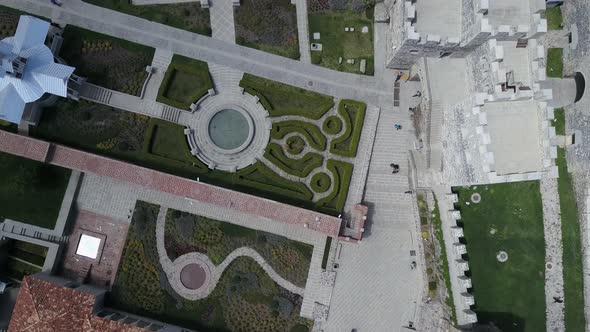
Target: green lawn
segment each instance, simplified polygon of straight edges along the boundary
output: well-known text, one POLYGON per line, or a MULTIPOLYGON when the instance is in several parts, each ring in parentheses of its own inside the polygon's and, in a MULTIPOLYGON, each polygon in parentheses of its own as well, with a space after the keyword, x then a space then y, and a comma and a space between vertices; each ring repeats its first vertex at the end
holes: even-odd
POLYGON ((195 102, 207 93, 209 89, 213 88, 213 83, 210 76, 207 63, 175 54, 170 64, 164 77, 158 93, 157 101, 182 109, 188 110, 191 103, 195 102))
POLYGON ((547 20, 548 29, 551 30, 559 30, 563 29, 563 19, 561 9, 561 7, 557 6, 559 7, 547 8, 545 12, 545 17, 547 20))
POLYGON ((75 73, 80 76, 87 78, 89 82, 111 89, 138 96, 147 77, 146 66, 151 64, 155 50, 149 47, 77 27, 68 24, 63 33, 64 42, 59 55, 70 65, 76 68, 75 73))
MULTIPOLYGON (((155 220, 160 207, 138 201, 132 220, 115 282, 113 288, 107 299, 107 306, 192 329, 203 331, 309 331, 313 322, 299 316, 301 298, 279 287, 262 269, 256 262, 248 258, 237 258, 223 274, 216 287, 206 299, 195 301, 184 300, 172 291, 159 263, 155 238, 155 220)), ((205 241, 215 238, 216 230, 213 228, 197 233, 205 241)), ((223 233, 236 237, 252 235, 240 229, 232 228, 223 233)))
POLYGON ((567 331, 584 331, 585 326, 583 284, 583 275, 582 252, 580 228, 578 217, 578 212, 573 183, 571 175, 568 171, 567 164, 565 157, 565 152, 563 148, 558 148, 558 152, 557 165, 559 169, 558 189, 560 202, 563 248, 564 291, 565 309, 565 322, 567 331))
POLYGON ((50 229, 54 229, 70 175, 70 170, 44 164, 38 162, 4 153, 0 153, 0 173, 3 177, 0 186, 0 218, 6 218, 50 229))
POLYGON ((259 97, 262 104, 269 113, 271 117, 275 117, 291 115, 296 115, 305 117, 316 120, 320 118, 333 107, 334 102, 332 97, 267 79, 248 74, 245 74, 240 82, 240 86, 250 93, 259 97))
POLYGON ((299 59, 300 55, 298 39, 296 9, 295 5, 289 0, 242 0, 240 6, 234 8, 234 13, 236 37, 236 42, 240 45, 258 49, 267 52, 295 59, 299 59))
POLYGON ((544 285, 545 257, 544 231, 541 196, 538 181, 488 185, 466 188, 454 188, 458 193, 470 268, 476 305, 474 309, 478 316, 478 322, 485 323, 492 322, 503 331, 527 331, 534 332, 546 330, 545 301, 544 285), (500 263, 495 257, 500 250, 506 251, 509 257, 508 262, 500 263), (474 192, 480 193, 482 198, 479 204, 466 204, 474 192))
POLYGON ((369 17, 365 12, 359 13, 351 11, 338 11, 332 10, 328 11, 309 13, 308 17, 309 23, 310 43, 318 43, 322 44, 322 51, 311 51, 312 63, 325 67, 341 71, 355 73, 360 73, 360 59, 367 59, 366 72, 367 75, 374 75, 373 21, 372 14, 369 17), (313 32, 320 32, 320 40, 313 40, 313 32), (345 32, 345 27, 354 27, 355 32, 345 32), (369 33, 362 33, 361 30, 363 26, 368 26, 369 33), (346 59, 355 59, 355 64, 348 64, 346 59), (341 56, 343 59, 342 63, 338 63, 341 56))
POLYGON ((245 246, 257 251, 280 276, 301 287, 305 287, 313 250, 313 246, 285 238, 274 234, 256 230, 221 221, 211 219, 201 216, 175 210, 169 210, 166 219, 166 227, 165 238, 168 256, 173 260, 187 253, 195 251, 207 254, 214 264, 218 265, 235 249, 245 246))
POLYGON ((558 108, 554 110, 554 117, 553 124, 555 128, 557 136, 558 135, 565 135, 565 112, 563 108, 558 108))
POLYGON ((561 78, 563 77, 563 49, 553 48, 549 48, 547 55, 547 64, 546 71, 548 77, 561 78))
POLYGON ((132 5, 130 0, 82 0, 85 2, 98 6, 103 7, 163 24, 204 35, 211 36, 210 18, 208 9, 202 9, 199 2, 190 3, 168 4, 158 5, 138 6, 132 5))

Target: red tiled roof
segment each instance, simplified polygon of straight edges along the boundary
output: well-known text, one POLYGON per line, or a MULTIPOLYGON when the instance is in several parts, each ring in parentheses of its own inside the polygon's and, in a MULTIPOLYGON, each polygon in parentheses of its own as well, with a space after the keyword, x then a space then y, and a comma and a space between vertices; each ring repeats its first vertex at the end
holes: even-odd
POLYGON ((33 277, 25 277, 21 285, 8 330, 10 332, 30 331, 35 332, 85 332, 89 331, 98 332, 139 332, 145 330, 135 326, 128 325, 98 317, 93 314, 93 310, 96 300, 95 296, 78 290, 64 287, 33 277))
MULTIPOLYGON (((55 144, 52 144, 52 154, 47 161, 51 164, 80 171, 87 172, 135 184, 149 189, 168 193, 215 205, 224 208, 230 208, 242 212, 279 222, 306 227, 333 237, 337 237, 340 231, 341 219, 313 211, 242 193, 187 179, 86 152, 55 144)), ((43 150, 48 143, 44 141, 6 132, 0 132, 0 151, 3 151, 35 160, 30 151, 43 150), (26 150, 15 148, 27 146, 26 150)))

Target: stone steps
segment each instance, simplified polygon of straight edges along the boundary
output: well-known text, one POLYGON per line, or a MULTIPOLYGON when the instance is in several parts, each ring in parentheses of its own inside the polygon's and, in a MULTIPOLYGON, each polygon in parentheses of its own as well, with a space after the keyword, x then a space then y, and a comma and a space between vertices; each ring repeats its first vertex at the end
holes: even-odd
POLYGON ((80 97, 100 103, 105 104, 109 104, 113 94, 113 91, 108 89, 93 85, 85 83, 81 88, 80 97))
POLYGON ((162 113, 161 118, 168 121, 176 123, 178 123, 182 110, 172 107, 173 106, 164 105, 162 111, 162 113))

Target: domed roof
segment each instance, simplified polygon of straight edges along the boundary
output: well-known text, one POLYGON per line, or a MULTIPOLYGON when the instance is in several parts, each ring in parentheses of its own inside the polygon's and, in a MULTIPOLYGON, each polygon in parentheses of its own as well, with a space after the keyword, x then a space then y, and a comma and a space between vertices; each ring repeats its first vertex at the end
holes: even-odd
POLYGON ((67 83, 75 68, 60 64, 54 63, 54 57, 50 49, 44 44, 49 28, 49 22, 29 16, 21 16, 19 22, 15 36, 6 38, 0 41, 0 119, 19 124, 26 104, 33 102, 41 98, 45 92, 67 98, 67 83))

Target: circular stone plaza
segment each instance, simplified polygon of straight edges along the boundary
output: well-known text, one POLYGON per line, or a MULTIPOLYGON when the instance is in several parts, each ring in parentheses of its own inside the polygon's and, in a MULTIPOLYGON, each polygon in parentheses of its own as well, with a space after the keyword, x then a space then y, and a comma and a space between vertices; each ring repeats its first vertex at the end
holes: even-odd
POLYGON ((215 169, 232 172, 246 167, 255 163, 257 159, 262 157, 270 138, 270 130, 272 126, 268 113, 258 101, 258 98, 244 92, 245 93, 224 93, 207 98, 191 119, 188 128, 185 132, 192 154, 204 163, 211 169, 215 169))

